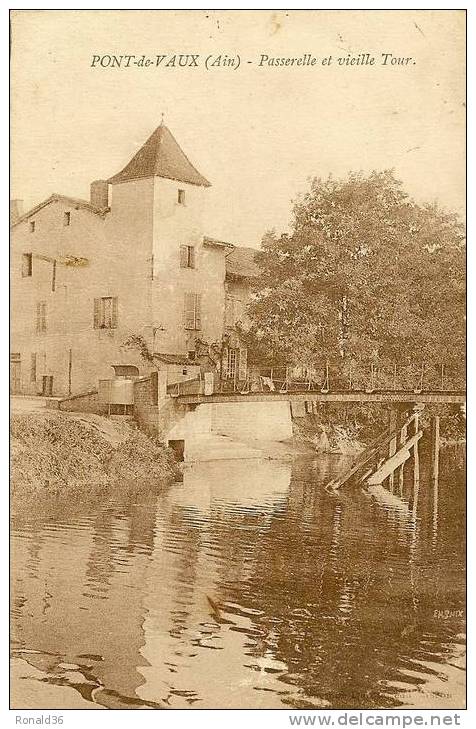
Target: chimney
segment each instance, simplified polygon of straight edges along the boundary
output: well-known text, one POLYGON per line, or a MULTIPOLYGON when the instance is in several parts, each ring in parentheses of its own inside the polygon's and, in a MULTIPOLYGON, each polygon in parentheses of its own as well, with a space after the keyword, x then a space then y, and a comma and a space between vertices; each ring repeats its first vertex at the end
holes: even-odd
POLYGON ((10 225, 12 225, 20 218, 23 213, 23 200, 17 199, 11 199, 10 202, 10 225))
POLYGON ((90 201, 92 205, 100 209, 108 208, 109 204, 109 185, 108 181, 104 180, 96 180, 91 183, 90 188, 90 201))

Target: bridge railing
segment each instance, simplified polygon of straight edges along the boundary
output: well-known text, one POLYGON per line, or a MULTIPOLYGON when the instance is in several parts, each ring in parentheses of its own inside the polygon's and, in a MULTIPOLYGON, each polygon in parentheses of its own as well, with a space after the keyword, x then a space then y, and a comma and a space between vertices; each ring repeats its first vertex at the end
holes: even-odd
MULTIPOLYGON (((401 366, 365 364, 352 362, 335 365, 325 363, 319 367, 292 366, 262 367, 253 366, 249 368, 245 379, 240 379, 236 376, 220 378, 218 373, 213 374, 213 393, 285 392, 302 392, 308 390, 327 392, 376 392, 380 391, 411 392, 452 392, 465 390, 465 378, 462 369, 429 364, 410 364, 401 366)), ((195 379, 169 385, 168 392, 173 395, 205 394, 205 384, 203 374, 195 379)))
POLYGON ((413 364, 397 366, 393 365, 369 365, 352 362, 341 365, 324 364, 320 367, 302 367, 254 368, 250 374, 250 378, 259 388, 296 390, 297 389, 325 389, 331 391, 376 391, 380 390, 391 391, 411 391, 420 390, 445 392, 465 389, 465 371, 438 365, 427 365, 413 364))

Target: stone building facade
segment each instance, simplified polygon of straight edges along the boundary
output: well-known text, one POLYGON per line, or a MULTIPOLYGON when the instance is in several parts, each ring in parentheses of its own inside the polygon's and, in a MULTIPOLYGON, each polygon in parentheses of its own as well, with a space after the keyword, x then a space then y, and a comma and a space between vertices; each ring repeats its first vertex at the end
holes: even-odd
POLYGON ((253 249, 245 249, 207 237, 202 224, 210 184, 192 165, 166 126, 160 125, 121 172, 108 179, 92 182, 89 201, 54 194, 23 215, 16 200, 12 207, 11 234, 11 388, 14 393, 56 395, 76 394, 96 387, 99 379, 112 377, 111 365, 124 364, 137 366, 139 374, 147 374, 154 368, 167 369, 171 383, 198 371, 197 344, 225 343, 222 367, 228 377, 246 376, 246 353, 234 334, 236 321, 243 318, 252 278, 258 272, 252 261, 253 249), (141 355, 141 350, 154 358, 149 361, 141 355))

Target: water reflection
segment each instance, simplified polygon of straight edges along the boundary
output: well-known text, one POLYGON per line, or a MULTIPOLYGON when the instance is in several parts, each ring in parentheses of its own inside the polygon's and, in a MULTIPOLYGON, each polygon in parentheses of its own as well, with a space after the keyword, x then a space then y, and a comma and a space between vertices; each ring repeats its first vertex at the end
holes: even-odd
POLYGON ((14 651, 46 673, 51 683, 67 683, 95 702, 111 707, 274 708, 323 706, 344 708, 408 706, 461 708, 464 704, 462 658, 464 643, 464 483, 455 463, 433 483, 421 457, 419 479, 406 469, 401 491, 379 488, 370 490, 346 489, 331 496, 322 487, 341 466, 333 457, 289 463, 265 460, 198 463, 187 466, 183 482, 158 493, 108 498, 101 503, 79 504, 75 511, 57 504, 34 518, 17 513, 13 527, 12 614, 14 651))

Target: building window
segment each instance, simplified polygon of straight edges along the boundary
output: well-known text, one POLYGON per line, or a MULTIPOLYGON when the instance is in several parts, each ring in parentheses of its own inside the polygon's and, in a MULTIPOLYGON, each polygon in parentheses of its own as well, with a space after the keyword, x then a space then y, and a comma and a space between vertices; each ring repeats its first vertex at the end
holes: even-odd
POLYGON ((70 226, 71 220, 71 213, 69 212, 65 212, 64 214, 63 223, 64 221, 64 226, 70 226))
POLYGON ((189 352, 188 350, 187 356, 189 360, 194 361, 196 358, 196 351, 194 350, 190 350, 189 352))
POLYGON ((183 268, 195 268, 195 247, 188 245, 180 245, 180 266, 183 268))
POLYGON ((179 189, 178 192, 177 200, 178 204, 183 205, 185 205, 185 190, 181 189, 179 189))
POLYGON ((43 375, 42 380, 42 395, 50 398, 53 394, 53 376, 49 375, 43 375))
POLYGON ((230 327, 234 327, 236 323, 242 319, 243 315, 243 305, 241 300, 227 293, 225 300, 225 326, 230 327))
POLYGON ((184 299, 184 323, 185 329, 192 330, 201 330, 201 294, 186 292, 184 299))
POLYGON ((37 377, 37 357, 36 352, 32 352, 31 354, 30 367, 30 382, 32 383, 36 383, 37 377))
POLYGON ((94 299, 94 329, 110 329, 117 328, 118 312, 118 301, 117 297, 103 297, 94 299))
POLYGON ((53 262, 52 267, 52 279, 51 284, 53 293, 56 289, 56 275, 57 263, 56 258, 53 262))
POLYGON ((26 253, 22 255, 22 277, 32 277, 32 253, 26 253))
POLYGON ((39 353, 38 352, 37 363, 37 374, 39 375, 43 375, 47 370, 47 362, 46 353, 47 352, 43 351, 39 353))
POLYGON ((247 348, 228 348, 226 356, 226 377, 229 379, 243 381, 247 379, 247 348))
POLYGON ((20 394, 22 391, 21 364, 21 353, 10 353, 10 393, 15 394, 20 394))
POLYGON ((36 322, 36 329, 38 334, 45 333, 47 328, 46 315, 46 303, 44 302, 37 303, 36 322))
POLYGON ((233 348, 229 348, 227 358, 227 379, 235 379, 237 360, 237 350, 233 348))
POLYGON ((34 233, 35 231, 35 221, 30 221, 29 225, 29 229, 31 233, 34 233))

